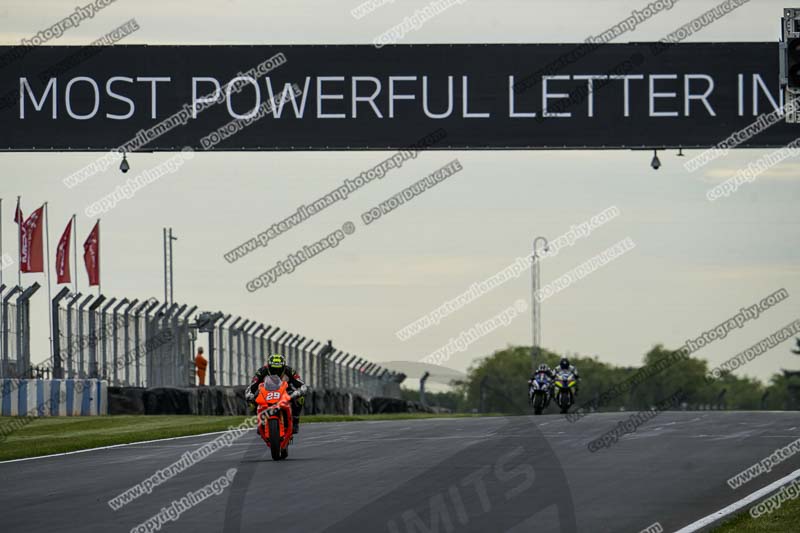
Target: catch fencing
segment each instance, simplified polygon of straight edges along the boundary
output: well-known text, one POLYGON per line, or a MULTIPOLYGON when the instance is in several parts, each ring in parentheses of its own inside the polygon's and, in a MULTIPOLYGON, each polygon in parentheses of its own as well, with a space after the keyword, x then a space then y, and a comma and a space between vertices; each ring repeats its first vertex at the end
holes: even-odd
POLYGON ((52 357, 43 364, 32 367, 30 349, 30 299, 40 286, 36 283, 28 288, 0 286, 0 349, 2 353, 1 378, 60 379, 79 380, 100 379, 112 386, 148 387, 189 387, 197 385, 194 357, 198 347, 203 346, 208 363, 207 385, 240 386, 248 384, 257 369, 262 366, 270 354, 281 353, 311 387, 318 390, 340 390, 370 397, 378 396, 400 398, 400 384, 405 378, 404 374, 391 371, 364 358, 335 348, 332 341, 321 342, 271 325, 219 312, 198 312, 198 306, 161 303, 154 298, 143 300, 71 293, 66 286, 53 298, 50 309, 52 321, 52 357))
POLYGON ((28 374, 31 367, 30 359, 30 300, 40 287, 38 283, 34 284, 27 288, 16 286, 8 288, 5 284, 0 284, 0 379, 7 377, 12 377, 22 374, 28 374))
POLYGON ((210 384, 231 386, 249 384, 251 377, 269 354, 280 353, 287 357, 287 364, 298 372, 308 384, 317 389, 341 389, 367 396, 400 397, 400 384, 405 378, 404 374, 389 371, 363 358, 334 348, 332 341, 322 342, 283 330, 279 327, 220 313, 201 313, 198 318, 199 330, 209 334, 208 345, 213 348, 213 354, 209 361, 210 384))

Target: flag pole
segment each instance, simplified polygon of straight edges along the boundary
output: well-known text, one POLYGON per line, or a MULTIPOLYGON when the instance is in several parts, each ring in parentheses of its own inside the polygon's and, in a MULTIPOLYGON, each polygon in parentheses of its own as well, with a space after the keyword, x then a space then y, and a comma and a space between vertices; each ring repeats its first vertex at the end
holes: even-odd
MULTIPOLYGON (((18 229, 17 234, 18 232, 18 285, 22 288, 21 279, 21 257, 22 233, 22 228, 24 221, 17 222, 18 229)), ((17 195, 17 204, 19 207, 20 203, 21 196, 17 195)), ((16 211, 15 213, 15 219, 16 217, 16 211)))
POLYGON ((52 314, 49 309, 52 304, 51 285, 50 258, 49 235, 49 209, 48 202, 44 202, 45 210, 45 223, 46 243, 47 273, 46 271, 47 279, 48 301, 48 312, 50 332, 50 352, 51 350, 50 360, 52 361, 54 356, 53 351, 53 333, 52 314))
POLYGON ((76 295, 78 292, 78 274, 77 251, 77 238, 76 215, 73 213, 72 220, 73 248, 73 266, 74 292, 76 295))

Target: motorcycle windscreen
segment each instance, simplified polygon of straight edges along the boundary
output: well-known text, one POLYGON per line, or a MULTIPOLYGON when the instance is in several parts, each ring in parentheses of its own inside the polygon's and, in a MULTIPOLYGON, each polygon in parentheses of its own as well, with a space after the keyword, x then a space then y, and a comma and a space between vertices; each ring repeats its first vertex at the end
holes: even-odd
POLYGON ((265 377, 263 384, 265 389, 269 391, 276 391, 280 389, 282 382, 280 376, 270 375, 265 377))

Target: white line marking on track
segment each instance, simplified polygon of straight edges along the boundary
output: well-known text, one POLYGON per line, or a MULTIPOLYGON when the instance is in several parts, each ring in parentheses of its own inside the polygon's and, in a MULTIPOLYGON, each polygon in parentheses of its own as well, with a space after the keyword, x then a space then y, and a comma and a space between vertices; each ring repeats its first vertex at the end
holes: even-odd
POLYGON ((59 453, 40 456, 15 459, 0 461, 0 464, 27 461, 57 457, 104 450, 150 443, 161 442, 183 439, 208 436, 221 434, 227 431, 215 432, 175 437, 170 438, 158 439, 113 445, 59 453))
POLYGON ((761 498, 800 477, 800 468, 792 473, 760 489, 724 508, 693 523, 686 526, 674 533, 692 533, 712 524, 761 498))

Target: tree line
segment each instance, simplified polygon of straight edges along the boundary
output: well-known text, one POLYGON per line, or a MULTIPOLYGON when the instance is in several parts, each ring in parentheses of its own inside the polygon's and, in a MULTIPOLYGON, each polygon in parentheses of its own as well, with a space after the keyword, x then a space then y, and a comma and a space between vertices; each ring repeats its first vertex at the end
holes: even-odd
MULTIPOLYGON (((767 384, 753 378, 741 377, 725 371, 717 378, 711 378, 708 361, 684 356, 677 350, 670 350, 661 345, 655 345, 644 357, 641 367, 623 367, 601 361, 597 356, 591 357, 568 354, 567 358, 577 367, 581 377, 580 389, 575 408, 589 404, 596 410, 603 411, 636 410, 647 409, 680 388, 685 395, 685 404, 688 409, 765 410, 787 410, 800 409, 800 372, 774 373, 767 384), (633 379, 637 376, 648 376, 643 379, 633 379)), ((531 348, 523 346, 508 346, 476 361, 468 370, 466 379, 452 383, 452 391, 426 394, 426 404, 458 412, 482 411, 517 414, 528 413, 527 381, 531 374, 531 348)), ((537 366, 543 363, 553 368, 558 364, 563 355, 542 348, 536 355, 537 366)), ((404 399, 419 401, 418 389, 403 389, 404 399)))

